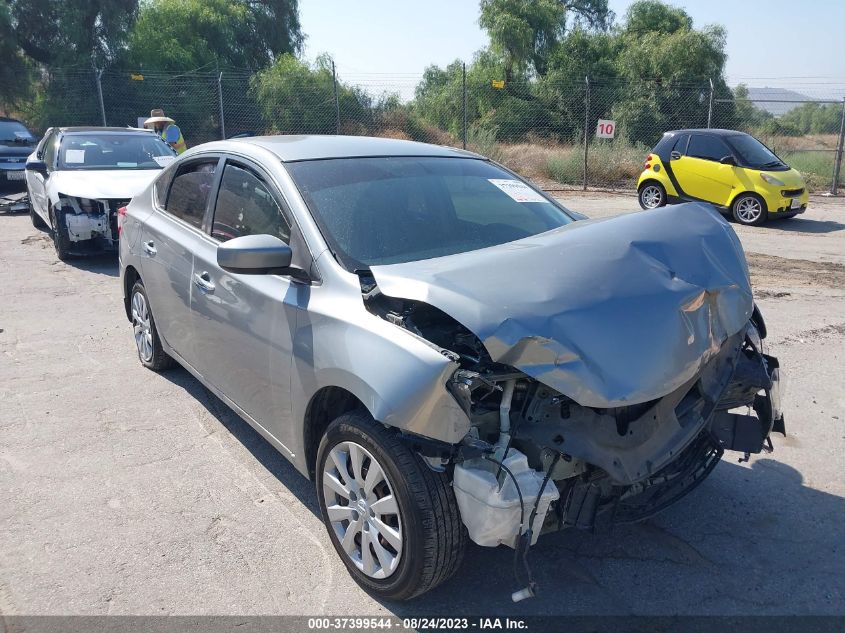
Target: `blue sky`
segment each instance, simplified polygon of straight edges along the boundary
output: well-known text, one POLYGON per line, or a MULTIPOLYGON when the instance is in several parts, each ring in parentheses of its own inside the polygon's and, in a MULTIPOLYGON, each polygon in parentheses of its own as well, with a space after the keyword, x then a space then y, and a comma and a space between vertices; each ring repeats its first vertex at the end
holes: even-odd
MULTIPOLYGON (((309 59, 325 51, 332 55, 342 76, 360 78, 367 76, 371 83, 401 80, 412 84, 429 63, 444 65, 455 59, 470 60, 474 51, 487 44, 486 34, 477 26, 478 4, 476 0, 300 0, 302 27, 307 36, 305 53, 309 59)), ((714 23, 725 25, 728 33, 728 51, 727 75, 730 83, 744 82, 756 86, 791 86, 809 93, 833 85, 845 87, 845 0, 672 0, 671 4, 685 8, 698 26, 714 23)), ((611 8, 621 17, 631 2, 627 0, 610 0, 611 8)))

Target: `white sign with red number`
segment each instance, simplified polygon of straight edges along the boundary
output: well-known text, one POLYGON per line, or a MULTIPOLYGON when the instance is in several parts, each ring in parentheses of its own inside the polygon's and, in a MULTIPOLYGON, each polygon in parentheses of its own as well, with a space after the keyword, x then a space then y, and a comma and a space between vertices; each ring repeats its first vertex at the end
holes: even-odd
POLYGON ((615 121, 611 120, 604 120, 600 119, 597 124, 596 133, 596 138, 614 138, 616 127, 615 121))

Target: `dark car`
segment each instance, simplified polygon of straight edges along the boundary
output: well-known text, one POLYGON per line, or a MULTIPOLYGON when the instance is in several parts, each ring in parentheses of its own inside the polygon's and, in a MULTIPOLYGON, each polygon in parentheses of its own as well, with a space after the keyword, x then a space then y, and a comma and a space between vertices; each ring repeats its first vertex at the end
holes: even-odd
POLYGON ((26 181, 24 169, 27 157, 31 152, 36 143, 36 139, 23 123, 17 120, 6 117, 0 117, 0 189, 7 191, 11 190, 22 191, 26 189, 26 181))

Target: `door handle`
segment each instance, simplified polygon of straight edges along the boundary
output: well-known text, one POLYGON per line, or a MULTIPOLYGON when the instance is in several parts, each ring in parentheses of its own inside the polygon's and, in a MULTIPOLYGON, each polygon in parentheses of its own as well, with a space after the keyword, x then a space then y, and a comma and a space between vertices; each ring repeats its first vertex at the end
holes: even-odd
POLYGON ((205 271, 200 274, 194 274, 193 279, 195 285, 201 290, 205 292, 213 292, 215 289, 215 284, 211 280, 209 273, 205 271))
POLYGON ((156 255, 157 251, 154 245, 154 241, 148 241, 143 243, 143 248, 146 253, 151 256, 156 255))
POLYGON ((679 152, 675 151, 672 151, 670 155, 670 160, 676 160, 680 159, 681 156, 679 152))

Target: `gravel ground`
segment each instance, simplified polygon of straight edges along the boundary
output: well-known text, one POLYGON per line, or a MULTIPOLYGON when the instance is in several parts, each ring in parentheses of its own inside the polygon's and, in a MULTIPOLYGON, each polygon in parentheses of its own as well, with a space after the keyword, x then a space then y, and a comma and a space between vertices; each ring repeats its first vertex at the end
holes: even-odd
MULTIPOLYGON (((754 286, 770 332, 770 348, 780 359, 788 378, 785 406, 788 438, 775 437, 776 451, 740 465, 733 456, 718 466, 712 476, 680 504, 644 524, 595 535, 573 531, 543 537, 530 554, 541 593, 536 599, 512 605, 512 551, 472 546, 456 579, 406 606, 378 602, 357 588, 336 556, 319 519, 313 486, 183 369, 155 375, 137 363, 130 328, 123 313, 114 257, 58 262, 47 235, 32 228, 28 216, 0 216, 0 614, 327 614, 406 615, 513 614, 845 614, 845 551, 841 539, 845 516, 845 380, 845 201, 817 197, 804 217, 737 231, 749 253, 754 286)), ((567 205, 592 217, 634 210, 633 195, 560 193, 567 205)))

